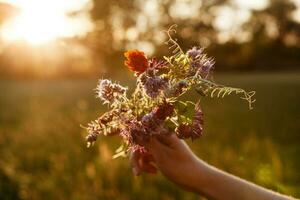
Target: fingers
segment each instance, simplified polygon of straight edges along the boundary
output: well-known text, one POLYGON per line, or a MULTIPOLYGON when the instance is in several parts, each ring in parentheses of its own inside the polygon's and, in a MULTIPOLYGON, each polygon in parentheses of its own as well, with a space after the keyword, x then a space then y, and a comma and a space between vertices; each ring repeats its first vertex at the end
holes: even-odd
POLYGON ((152 155, 147 153, 141 153, 137 151, 135 152, 133 152, 130 157, 131 164, 132 166, 133 174, 137 176, 141 174, 143 172, 152 173, 156 173, 157 171, 156 167, 153 164, 154 160, 152 155))
POLYGON ((138 162, 139 157, 138 152, 131 152, 130 155, 130 161, 132 169, 133 174, 136 176, 140 175, 141 171, 141 168, 139 166, 139 160, 138 162))
POLYGON ((164 145, 170 148, 175 148, 176 146, 180 141, 175 134, 171 134, 167 135, 159 135, 157 136, 157 140, 164 145))

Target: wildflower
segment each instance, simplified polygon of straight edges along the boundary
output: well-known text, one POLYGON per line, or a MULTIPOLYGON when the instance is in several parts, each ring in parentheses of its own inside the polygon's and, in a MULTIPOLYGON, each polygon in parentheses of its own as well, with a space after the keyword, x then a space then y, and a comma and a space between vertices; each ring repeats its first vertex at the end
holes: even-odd
POLYGON ((142 84, 145 92, 148 96, 152 98, 156 98, 160 93, 163 90, 167 88, 168 84, 168 80, 159 76, 157 76, 153 74, 151 76, 147 76, 145 73, 140 79, 140 81, 142 84))
POLYGON ((175 131, 178 137, 178 138, 183 139, 191 138, 193 140, 199 138, 203 133, 203 114, 199 103, 198 102, 195 108, 195 113, 193 121, 191 124, 184 123, 179 125, 176 129, 175 131))
POLYGON ((164 120, 168 117, 169 117, 173 114, 174 110, 174 106, 168 102, 164 101, 164 103, 154 109, 154 115, 160 120, 164 120))
POLYGON ((209 74, 215 62, 214 61, 212 58, 208 58, 203 52, 204 52, 204 49, 202 48, 194 47, 188 51, 187 52, 188 57, 190 58, 190 64, 191 66, 189 75, 193 76, 194 75, 198 72, 204 78, 206 78, 209 74))
POLYGON ((187 51, 187 55, 193 60, 195 60, 200 57, 204 50, 203 48, 193 47, 191 47, 193 48, 187 51))
POLYGON ((141 122, 140 122, 136 119, 127 119, 126 121, 125 119, 123 126, 125 127, 121 130, 120 134, 130 147, 131 146, 132 146, 149 139, 149 134, 145 131, 144 127, 141 122))
POLYGON ((97 97, 98 97, 105 102, 103 103, 113 103, 120 100, 125 97, 127 89, 127 88, 121 86, 121 85, 113 83, 109 80, 105 79, 101 79, 103 80, 100 80, 96 89, 97 91, 97 97))
POLYGON ((162 134, 160 135, 166 134, 168 133, 167 129, 163 126, 164 124, 164 120, 159 119, 154 109, 153 111, 143 116, 141 121, 143 125, 145 130, 148 134, 150 136, 157 134, 162 134))
POLYGON ((136 50, 132 50, 125 52, 124 55, 127 60, 125 60, 125 65, 132 71, 136 72, 138 75, 144 72, 148 67, 149 66, 148 61, 144 53, 144 52, 136 50))
POLYGON ((145 131, 147 131, 150 135, 153 132, 157 131, 158 127, 160 127, 163 122, 159 119, 157 117, 153 111, 147 114, 142 117, 141 121, 145 129, 145 131))

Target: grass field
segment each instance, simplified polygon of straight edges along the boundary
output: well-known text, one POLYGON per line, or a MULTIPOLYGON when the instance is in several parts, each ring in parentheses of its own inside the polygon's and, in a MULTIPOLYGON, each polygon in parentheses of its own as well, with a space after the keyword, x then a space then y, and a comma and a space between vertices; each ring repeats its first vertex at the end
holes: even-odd
MULTIPOLYGON (((118 146, 120 140, 111 138, 102 138, 91 148, 87 149, 84 139, 86 133, 79 125, 84 125, 98 116, 105 109, 98 100, 94 98, 93 90, 98 80, 30 81, 3 81, 0 84, 0 199, 72 199, 76 200, 111 199, 166 199, 200 199, 197 195, 183 191, 160 175, 156 176, 144 175, 138 178, 133 177, 127 159, 111 160, 112 153, 118 146)), ((229 172, 274 190, 300 198, 300 73, 279 73, 275 74, 228 74, 215 77, 220 83, 256 90, 257 94, 257 102, 253 111, 248 110, 247 103, 234 96, 223 99, 202 99, 202 105, 205 116, 205 135, 199 140, 190 143, 193 149, 205 161, 229 172)), ((196 101, 199 97, 193 93, 187 97, 196 101)), ((122 84, 127 82, 119 80, 122 84)))

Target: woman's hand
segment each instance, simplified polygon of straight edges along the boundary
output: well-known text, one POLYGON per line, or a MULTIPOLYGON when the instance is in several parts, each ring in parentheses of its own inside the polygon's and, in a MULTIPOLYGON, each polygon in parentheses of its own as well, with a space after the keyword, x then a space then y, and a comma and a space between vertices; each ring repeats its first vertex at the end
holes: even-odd
POLYGON ((142 172, 155 173, 156 170, 155 166, 169 179, 172 181, 189 190, 196 191, 195 185, 199 185, 200 181, 203 176, 203 171, 200 163, 203 162, 199 160, 190 149, 185 142, 179 139, 173 134, 169 136, 160 136, 156 138, 152 138, 148 143, 144 144, 151 154, 148 155, 142 154, 138 152, 131 154, 131 161, 134 174, 138 175, 142 172))
POLYGON ((229 174, 213 167, 205 163, 196 157, 186 144, 185 142, 179 139, 174 134, 169 136, 160 136, 152 139, 148 143, 142 144, 149 150, 150 154, 143 154, 136 152, 131 155, 131 161, 134 174, 139 175, 141 172, 156 173, 156 167, 170 180, 176 183, 186 189, 203 195, 213 199, 222 199, 229 200, 233 199, 250 200, 254 199, 261 200, 271 200, 275 199, 280 200, 289 200, 293 198, 286 196, 274 192, 249 182, 229 174))

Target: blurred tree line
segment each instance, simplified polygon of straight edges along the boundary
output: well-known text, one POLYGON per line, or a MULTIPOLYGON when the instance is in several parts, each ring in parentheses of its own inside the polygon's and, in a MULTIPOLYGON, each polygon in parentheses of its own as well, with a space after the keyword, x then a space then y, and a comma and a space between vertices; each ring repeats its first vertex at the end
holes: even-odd
MULTIPOLYGON (((151 0, 147 1, 139 0, 122 1, 116 0, 105 1, 93 0, 94 5, 91 11, 91 16, 96 28, 84 38, 75 38, 63 41, 67 44, 84 46, 86 52, 80 56, 68 54, 69 48, 60 54, 61 60, 52 65, 59 65, 46 72, 41 72, 39 66, 34 70, 29 71, 27 67, 22 70, 19 70, 20 74, 39 74, 59 76, 96 76, 105 71, 110 74, 119 74, 123 64, 123 52, 127 49, 141 49, 152 55, 160 57, 169 53, 167 47, 164 43, 167 39, 163 31, 174 24, 178 25, 176 37, 184 50, 196 45, 206 46, 208 55, 216 57, 216 70, 286 70, 299 69, 300 61, 300 23, 294 19, 293 14, 297 9, 295 2, 288 0, 270 0, 267 6, 262 9, 249 9, 250 17, 243 24, 233 21, 232 25, 238 24, 237 27, 233 27, 226 36, 222 38, 223 31, 216 25, 216 21, 219 17, 220 9, 227 8, 236 13, 236 19, 240 18, 239 9, 233 0, 191 0, 187 1, 157 0, 151 0)), ((0 55, 0 74, 9 74, 14 75, 17 70, 13 70, 10 54, 16 54, 15 47, 10 53, 4 52, 0 55)), ((40 62, 29 60, 27 55, 25 65, 39 65, 40 62)), ((28 48, 23 46, 17 50, 23 52, 22 48, 28 48)))

